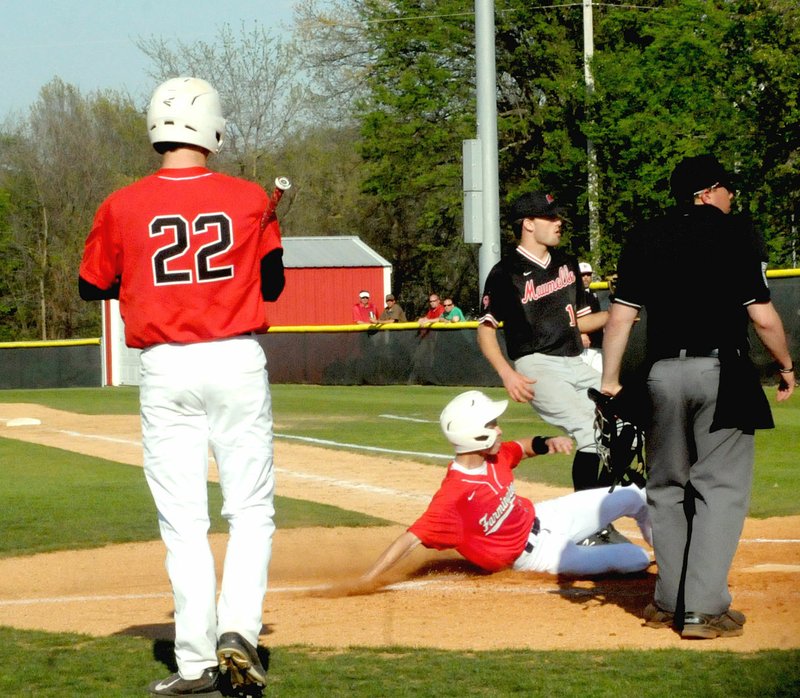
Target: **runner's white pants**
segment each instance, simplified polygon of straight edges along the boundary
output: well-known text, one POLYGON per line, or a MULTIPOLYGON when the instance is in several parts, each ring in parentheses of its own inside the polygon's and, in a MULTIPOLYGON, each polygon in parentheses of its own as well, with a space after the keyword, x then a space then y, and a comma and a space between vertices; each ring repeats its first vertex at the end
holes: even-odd
POLYGON ((535 503, 535 511, 540 523, 540 532, 529 536, 530 552, 523 552, 513 565, 513 569, 521 571, 534 571, 578 576, 603 574, 611 572, 628 573, 644 570, 651 562, 647 551, 633 543, 607 544, 584 546, 578 543, 617 519, 626 516, 634 518, 646 542, 652 545, 652 535, 645 490, 632 485, 616 488, 610 494, 606 487, 579 491, 558 498, 535 503))
POLYGON ((175 654, 180 674, 187 679, 197 678, 206 667, 216 665, 216 641, 223 632, 236 631, 256 646, 262 626, 262 613, 274 525, 274 488, 271 401, 264 352, 253 336, 183 345, 163 344, 142 351, 140 395, 145 474, 157 508, 161 535, 167 549, 166 566, 173 589, 175 608, 175 654), (224 502, 222 512, 229 525, 229 536, 218 603, 215 564, 208 540, 209 522, 207 488, 209 446, 216 460, 224 502))

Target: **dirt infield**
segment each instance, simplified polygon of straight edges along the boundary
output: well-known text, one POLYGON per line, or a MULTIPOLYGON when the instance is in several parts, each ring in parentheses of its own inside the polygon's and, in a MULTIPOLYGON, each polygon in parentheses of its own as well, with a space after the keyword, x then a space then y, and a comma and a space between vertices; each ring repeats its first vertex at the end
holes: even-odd
MULTIPOLYGON (((330 504, 399 522, 397 526, 364 529, 324 528, 279 530, 276 534, 269 589, 265 603, 263 645, 303 644, 330 647, 397 645, 451 649, 535 648, 540 649, 661 648, 673 647, 741 651, 800 648, 800 516, 747 521, 730 580, 735 606, 748 615, 744 636, 704 643, 683 641, 672 631, 643 628, 639 614, 653 592, 655 565, 642 575, 585 580, 558 579, 544 575, 504 572, 486 576, 455 555, 417 549, 394 577, 390 586, 364 594, 349 596, 350 584, 423 508, 443 475, 443 467, 347 453, 277 441, 276 448, 278 494, 330 504)), ((163 563, 165 549, 158 541, 0 560, 0 624, 19 628, 78 632, 96 635, 126 634, 158 639, 172 638, 172 596, 163 563)), ((0 436, 38 443, 140 466, 142 457, 138 418, 128 416, 101 417, 77 415, 37 406, 0 404, 0 436), (40 425, 8 426, 8 421, 22 417, 39 419, 40 425)), ((519 492, 538 501, 567 491, 520 481, 519 492)), ((212 538, 218 564, 222 561, 226 536, 212 538)), ((626 520, 619 529, 641 544, 634 523, 626 520)))

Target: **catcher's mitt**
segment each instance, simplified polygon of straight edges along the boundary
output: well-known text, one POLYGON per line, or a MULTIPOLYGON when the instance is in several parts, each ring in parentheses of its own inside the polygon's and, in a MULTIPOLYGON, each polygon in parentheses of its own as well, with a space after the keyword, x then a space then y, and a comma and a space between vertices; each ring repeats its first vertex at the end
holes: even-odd
POLYGON ((602 466, 612 473, 611 492, 618 485, 635 484, 640 487, 645 487, 646 473, 643 451, 644 445, 644 433, 643 424, 647 408, 633 399, 631 393, 626 393, 622 390, 614 397, 608 396, 590 387, 587 394, 595 404, 595 417, 594 428, 598 455, 602 466))

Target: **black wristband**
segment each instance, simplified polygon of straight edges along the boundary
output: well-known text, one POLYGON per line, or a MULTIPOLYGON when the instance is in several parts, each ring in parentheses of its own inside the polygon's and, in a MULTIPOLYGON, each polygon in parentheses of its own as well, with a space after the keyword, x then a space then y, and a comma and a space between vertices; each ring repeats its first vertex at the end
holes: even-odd
POLYGON ((794 368, 793 363, 790 367, 786 368, 779 367, 778 369, 779 373, 786 374, 792 373, 794 372, 794 368))
POLYGON ((532 438, 531 447, 534 454, 539 455, 543 455, 549 453, 549 447, 546 442, 549 437, 536 436, 532 438))

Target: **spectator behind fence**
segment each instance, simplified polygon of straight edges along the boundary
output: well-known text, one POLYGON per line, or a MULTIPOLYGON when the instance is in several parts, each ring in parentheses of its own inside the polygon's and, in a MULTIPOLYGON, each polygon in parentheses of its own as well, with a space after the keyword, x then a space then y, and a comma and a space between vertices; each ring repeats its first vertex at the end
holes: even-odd
POLYGON ((443 305, 444 311, 439 320, 441 321, 452 323, 464 321, 465 317, 461 309, 455 305, 452 298, 444 298, 443 305))
POLYGON ((352 312, 353 324, 373 324, 377 322, 378 314, 376 306, 371 302, 369 292, 363 289, 359 294, 359 302, 353 305, 352 312))
POLYGON ((425 315, 417 320, 420 326, 427 327, 440 319, 445 310, 437 293, 431 293, 429 296, 429 309, 425 315))
POLYGON ((393 323, 400 322, 407 322, 407 318, 401 306, 397 303, 394 295, 388 294, 385 299, 386 305, 379 318, 379 322, 389 322, 393 323))

